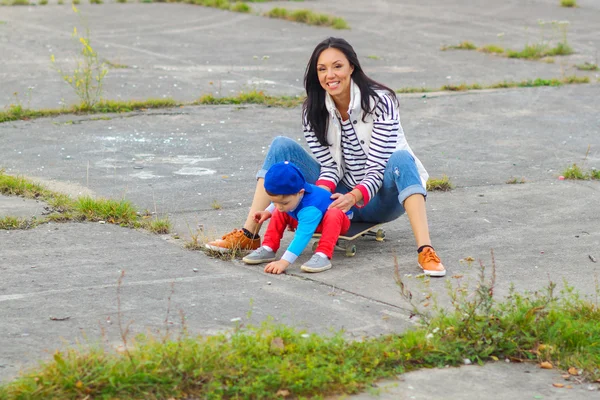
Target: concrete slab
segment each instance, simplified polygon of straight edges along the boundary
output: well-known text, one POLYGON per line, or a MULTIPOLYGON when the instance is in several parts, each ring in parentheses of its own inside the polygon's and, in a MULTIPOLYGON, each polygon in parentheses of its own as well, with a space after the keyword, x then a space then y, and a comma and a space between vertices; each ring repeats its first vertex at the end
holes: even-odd
POLYGON ((44 211, 45 204, 35 200, 21 198, 19 197, 12 197, 0 195, 0 218, 8 216, 23 218, 30 218, 36 216, 41 216, 44 211))
POLYGON ((450 399, 479 400, 483 398, 493 400, 528 399, 537 399, 552 400, 556 399, 581 400, 598 398, 598 385, 582 384, 572 381, 566 381, 558 371, 541 369, 534 364, 519 364, 498 362, 479 366, 464 366, 460 368, 421 370, 404 374, 396 381, 389 381, 381 382, 372 390, 373 394, 368 393, 347 397, 348 399, 359 400, 379 399, 384 400, 443 400, 450 399), (553 386, 554 383, 565 385, 561 388, 553 386))
POLYGON ((68 6, 24 7, 3 7, 0 28, 0 53, 9 55, 0 59, 0 78, 3 88, 0 92, 0 107, 13 103, 15 91, 24 105, 58 108, 78 101, 73 92, 51 68, 50 55, 54 54, 62 68, 72 68, 79 44, 71 38, 74 25, 82 32, 86 24, 90 27, 92 44, 103 59, 130 67, 111 70, 105 79, 105 97, 111 99, 133 99, 171 97, 184 101, 193 100, 208 92, 224 96, 254 89, 265 90, 270 94, 298 95, 303 93, 303 75, 309 56, 316 43, 329 36, 343 36, 352 43, 370 75, 395 89, 403 87, 439 87, 446 84, 475 83, 494 83, 500 81, 558 77, 565 73, 598 77, 594 74, 574 70, 573 65, 596 60, 600 39, 594 34, 600 15, 600 6, 594 0, 581 0, 579 9, 560 8, 554 0, 538 0, 527 2, 488 2, 475 8, 470 1, 443 2, 410 0, 397 3, 380 0, 366 3, 358 0, 329 1, 253 3, 252 7, 261 13, 277 6, 290 9, 307 8, 345 18, 353 29, 346 31, 315 27, 249 14, 243 14, 184 4, 127 4, 79 5, 84 22, 68 6), (541 30, 537 20, 569 20, 568 40, 577 53, 551 64, 502 58, 475 52, 453 51, 441 52, 439 47, 469 40, 479 45, 496 44, 509 48, 521 49, 527 44, 559 37, 549 26, 541 30))

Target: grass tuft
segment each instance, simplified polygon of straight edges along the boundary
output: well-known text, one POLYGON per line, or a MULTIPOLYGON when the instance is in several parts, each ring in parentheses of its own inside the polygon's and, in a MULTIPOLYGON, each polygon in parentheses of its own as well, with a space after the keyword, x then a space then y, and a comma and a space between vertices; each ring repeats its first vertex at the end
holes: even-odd
POLYGON ((493 44, 488 44, 490 45, 486 45, 476 49, 478 50, 476 51, 493 54, 502 54, 505 52, 504 48, 493 44))
POLYGON ((580 64, 576 65, 576 67, 578 70, 589 71, 596 71, 599 69, 597 64, 593 63, 585 62, 584 64, 580 64))
POLYGON ((230 6, 230 11, 245 13, 249 13, 251 12, 251 8, 248 5, 241 1, 237 1, 237 2, 230 6))
POLYGON ((153 233, 158 234, 168 234, 172 228, 172 224, 168 217, 158 218, 150 220, 146 220, 142 225, 145 229, 153 233))
POLYGON ((448 176, 444 175, 443 174, 442 178, 429 178, 426 185, 426 191, 451 191, 454 187, 450 181, 448 176))
POLYGON ((84 196, 77 199, 75 203, 75 210, 86 220, 94 222, 103 221, 124 226, 133 226, 137 218, 137 211, 133 205, 128 201, 124 200, 94 199, 88 196, 84 196))
POLYGON ((560 5, 563 7, 571 8, 573 7, 577 7, 577 3, 576 0, 560 0, 560 5))
POLYGON ((523 184, 526 182, 525 179, 526 178, 521 178, 511 177, 510 179, 506 181, 506 184, 523 184))
POLYGON ((260 104, 269 106, 292 107, 300 105, 304 100, 303 98, 286 96, 278 97, 269 96, 260 91, 253 90, 253 91, 240 93, 236 96, 224 97, 216 97, 209 94, 201 97, 191 104, 198 105, 202 104, 205 105, 241 104, 260 104))
POLYGON ((0 230, 19 230, 30 229, 37 225, 35 219, 27 219, 15 217, 7 216, 5 217, 0 217, 0 230))
POLYGON ((468 41, 464 41, 456 45, 442 46, 441 49, 442 51, 451 50, 474 50, 478 48, 472 42, 468 41))
POLYGON ((568 167, 563 171, 562 176, 566 179, 577 180, 581 180, 600 179, 600 171, 595 169, 590 170, 592 171, 587 172, 583 170, 576 164, 572 164, 574 165, 568 167))
POLYGON ((141 222, 134 206, 126 200, 94 199, 88 196, 73 199, 67 195, 51 191, 36 183, 22 177, 17 177, 5 174, 3 170, 0 170, 0 194, 41 200, 49 205, 49 214, 38 220, 20 220, 10 217, 4 220, 4 226, 10 226, 14 229, 27 229, 40 224, 50 222, 88 221, 97 222, 102 221, 132 228, 142 228, 154 233, 165 234, 170 232, 171 224, 167 217, 146 222, 143 218, 141 222))
POLYGON ((280 7, 276 7, 265 13, 265 16, 272 18, 283 19, 307 24, 317 26, 328 26, 337 29, 351 29, 347 23, 343 18, 331 16, 329 15, 316 13, 307 9, 300 9, 292 11, 280 7))

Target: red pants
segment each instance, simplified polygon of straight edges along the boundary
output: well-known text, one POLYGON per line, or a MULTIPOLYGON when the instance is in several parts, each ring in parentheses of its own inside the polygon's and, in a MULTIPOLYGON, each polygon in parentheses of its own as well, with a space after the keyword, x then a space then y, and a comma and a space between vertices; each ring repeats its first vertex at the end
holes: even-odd
MULTIPOLYGON (((340 235, 346 233, 350 226, 350 221, 347 215, 341 209, 333 208, 327 211, 315 232, 322 234, 315 252, 322 252, 331 259, 333 255, 335 245, 340 235)), ((269 225, 264 235, 263 244, 269 247, 275 252, 279 249, 281 239, 288 224, 294 228, 296 228, 299 222, 284 212, 279 212, 276 208, 273 212, 269 225)))

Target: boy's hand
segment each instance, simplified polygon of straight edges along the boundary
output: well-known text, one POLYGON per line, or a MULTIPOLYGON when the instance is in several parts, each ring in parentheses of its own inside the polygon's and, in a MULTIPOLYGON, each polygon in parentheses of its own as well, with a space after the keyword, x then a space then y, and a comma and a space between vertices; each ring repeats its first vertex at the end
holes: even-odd
POLYGON ((271 218, 272 214, 268 211, 259 211, 254 213, 254 221, 259 224, 264 222, 270 218, 271 218))
POLYGON ((269 263, 265 266, 264 271, 265 273, 279 274, 283 273, 285 270, 290 264, 288 261, 284 260, 280 260, 269 263))

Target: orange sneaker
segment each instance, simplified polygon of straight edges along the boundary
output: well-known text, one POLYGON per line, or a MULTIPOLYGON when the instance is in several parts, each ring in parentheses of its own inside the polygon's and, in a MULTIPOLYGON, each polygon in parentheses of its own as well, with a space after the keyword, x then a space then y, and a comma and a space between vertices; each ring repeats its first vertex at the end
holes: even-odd
POLYGON ((205 244, 205 247, 211 250, 222 252, 228 252, 234 250, 255 250, 260 247, 260 238, 252 239, 249 238, 244 234, 243 230, 234 229, 233 231, 224 235, 221 239, 209 242, 205 244))
POLYGON ((445 276, 446 271, 440 259, 437 255, 435 251, 432 247, 425 247, 418 255, 418 261, 419 265, 423 270, 424 274, 429 276, 440 277, 445 276))

